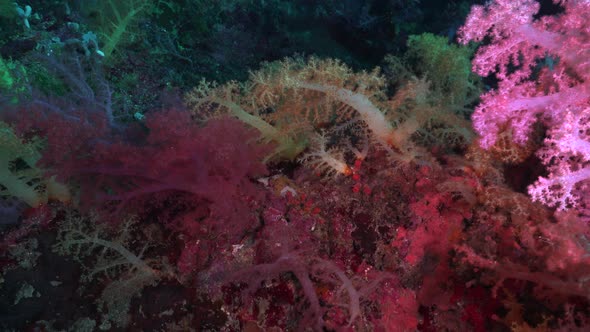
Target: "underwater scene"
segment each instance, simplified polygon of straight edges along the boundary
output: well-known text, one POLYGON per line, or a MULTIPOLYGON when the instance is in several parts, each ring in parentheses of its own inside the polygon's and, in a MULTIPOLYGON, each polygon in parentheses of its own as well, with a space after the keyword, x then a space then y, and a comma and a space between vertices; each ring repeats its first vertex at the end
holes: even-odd
POLYGON ((364 331, 369 332, 440 331, 590 331, 590 0, 0 0, 0 332, 187 331, 364 331))

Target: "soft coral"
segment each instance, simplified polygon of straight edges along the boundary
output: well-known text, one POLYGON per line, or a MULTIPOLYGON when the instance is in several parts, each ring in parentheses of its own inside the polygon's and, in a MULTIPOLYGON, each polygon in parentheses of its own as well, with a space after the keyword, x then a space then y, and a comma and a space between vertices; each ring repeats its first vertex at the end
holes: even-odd
POLYGON ((185 251, 190 254, 183 263, 184 270, 195 269, 195 253, 205 251, 205 256, 224 244, 235 242, 257 223, 255 206, 264 193, 252 178, 266 173, 266 168, 261 161, 269 150, 266 146, 248 143, 253 142, 255 134, 238 121, 231 119, 212 120, 204 127, 195 124, 186 112, 170 110, 150 114, 145 121, 144 133, 128 140, 100 137, 91 139, 92 150, 80 151, 77 158, 54 165, 54 169, 61 177, 77 183, 81 191, 80 200, 83 206, 99 209, 104 217, 114 221, 121 220, 127 214, 137 214, 163 222, 169 228, 185 235, 185 251))
POLYGON ((576 206, 585 195, 577 192, 579 185, 590 178, 587 162, 590 158, 590 142, 587 137, 588 125, 588 104, 590 100, 590 81, 588 56, 590 52, 590 30, 587 23, 590 18, 590 2, 577 0, 553 2, 562 6, 563 12, 541 16, 539 2, 530 0, 496 0, 484 6, 474 6, 460 34, 461 42, 489 40, 489 44, 481 47, 473 61, 473 69, 482 76, 494 73, 499 82, 498 88, 483 95, 482 102, 477 108, 473 118, 475 128, 482 137, 482 145, 487 148, 493 146, 502 128, 508 125, 513 131, 514 140, 522 145, 529 138, 534 123, 540 120, 549 130, 545 148, 540 153, 542 160, 549 168, 550 174, 548 178, 542 178, 528 190, 534 199, 563 210, 576 206))

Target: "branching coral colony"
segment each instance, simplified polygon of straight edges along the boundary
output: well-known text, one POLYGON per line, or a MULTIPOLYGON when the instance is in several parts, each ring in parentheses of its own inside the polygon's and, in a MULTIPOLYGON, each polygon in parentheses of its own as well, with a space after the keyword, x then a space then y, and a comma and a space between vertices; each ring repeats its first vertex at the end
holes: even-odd
MULTIPOLYGON (((339 60, 325 59, 311 58, 307 60, 300 58, 290 58, 277 62, 265 64, 260 70, 251 73, 250 80, 241 84, 234 82, 219 86, 204 81, 185 98, 197 118, 205 119, 209 117, 227 115, 232 116, 259 130, 262 139, 278 145, 272 158, 295 158, 310 145, 313 151, 302 159, 322 169, 330 169, 331 174, 350 175, 350 169, 342 158, 343 153, 351 153, 361 160, 367 146, 386 151, 389 158, 395 163, 407 164, 418 159, 422 162, 428 162, 429 156, 410 139, 428 120, 427 104, 419 99, 428 92, 425 82, 414 82, 411 89, 391 99, 386 94, 387 81, 378 68, 370 72, 354 72, 339 60), (407 106, 410 101, 420 105, 410 111, 403 110, 401 106, 407 106), (422 113, 416 110, 422 108, 422 113)), ((454 136, 463 135, 458 130, 454 136)), ((454 126, 451 122, 447 127, 454 126)))

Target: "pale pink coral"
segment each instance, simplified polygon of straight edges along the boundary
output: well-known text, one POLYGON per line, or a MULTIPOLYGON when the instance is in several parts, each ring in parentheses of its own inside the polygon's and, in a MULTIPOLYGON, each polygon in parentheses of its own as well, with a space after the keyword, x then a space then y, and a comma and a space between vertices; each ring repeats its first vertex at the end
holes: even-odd
POLYGON ((521 144, 528 140, 534 124, 539 121, 549 129, 544 148, 538 154, 551 173, 547 178, 541 178, 528 189, 533 199, 563 209, 574 208, 579 200, 582 183, 590 178, 590 170, 586 165, 590 157, 590 143, 587 136, 587 111, 590 100, 590 46, 590 3, 582 0, 553 1, 565 10, 561 13, 536 17, 540 7, 538 2, 530 0, 496 0, 484 6, 475 6, 460 32, 460 42, 481 41, 488 37, 490 42, 480 48, 473 62, 473 70, 483 76, 493 73, 498 80, 498 88, 483 95, 482 99, 473 116, 474 127, 482 137, 481 143, 486 149, 494 145, 502 126, 509 125, 513 131, 514 140, 521 144))

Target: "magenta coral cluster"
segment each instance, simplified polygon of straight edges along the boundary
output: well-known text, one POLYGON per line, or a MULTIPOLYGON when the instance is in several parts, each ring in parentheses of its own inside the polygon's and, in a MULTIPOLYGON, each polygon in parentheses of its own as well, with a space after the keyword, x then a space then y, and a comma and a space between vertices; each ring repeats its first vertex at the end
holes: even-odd
POLYGON ((587 166, 590 154, 590 146, 588 142, 590 95, 590 28, 587 23, 590 18, 590 4, 586 1, 553 1, 563 7, 563 12, 558 15, 547 15, 536 18, 541 4, 535 1, 518 1, 498 0, 483 6, 474 6, 461 32, 461 42, 490 40, 477 53, 473 62, 473 70, 483 76, 494 74, 498 80, 498 88, 485 93, 473 117, 473 123, 476 130, 482 137, 482 145, 489 148, 494 144, 502 125, 508 124, 513 130, 514 141, 522 145, 530 138, 534 124, 539 123, 548 128, 544 147, 537 154, 549 171, 549 176, 540 178, 528 190, 533 199, 562 210, 573 208, 587 210, 585 197, 589 194, 584 185, 590 177, 590 171, 587 166))

